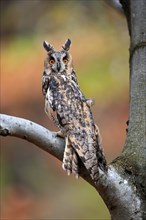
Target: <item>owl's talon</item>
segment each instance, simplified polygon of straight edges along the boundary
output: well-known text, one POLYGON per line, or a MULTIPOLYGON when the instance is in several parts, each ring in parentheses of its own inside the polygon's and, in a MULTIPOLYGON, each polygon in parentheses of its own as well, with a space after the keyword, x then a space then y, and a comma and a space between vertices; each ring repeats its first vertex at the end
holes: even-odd
POLYGON ((65 138, 64 134, 60 131, 56 132, 55 133, 57 137, 65 138))

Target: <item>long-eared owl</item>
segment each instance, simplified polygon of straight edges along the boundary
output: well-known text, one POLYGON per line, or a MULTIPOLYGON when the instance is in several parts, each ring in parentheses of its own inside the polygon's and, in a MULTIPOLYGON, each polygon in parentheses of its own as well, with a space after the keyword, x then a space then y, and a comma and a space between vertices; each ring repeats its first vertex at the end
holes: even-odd
POLYGON ((68 39, 62 47, 61 51, 55 51, 52 45, 44 41, 43 45, 47 52, 47 56, 44 63, 44 70, 42 80, 42 91, 45 98, 45 111, 49 117, 51 117, 56 125, 60 130, 59 134, 65 138, 65 147, 62 166, 69 176, 72 172, 77 178, 80 173, 80 163, 82 162, 96 185, 98 179, 99 169, 106 172, 107 168, 106 161, 104 155, 100 142, 100 136, 98 127, 95 125, 93 117, 91 110, 92 100, 90 99, 86 99, 81 91, 77 81, 76 74, 73 66, 71 54, 68 52, 71 44, 71 41, 68 39))

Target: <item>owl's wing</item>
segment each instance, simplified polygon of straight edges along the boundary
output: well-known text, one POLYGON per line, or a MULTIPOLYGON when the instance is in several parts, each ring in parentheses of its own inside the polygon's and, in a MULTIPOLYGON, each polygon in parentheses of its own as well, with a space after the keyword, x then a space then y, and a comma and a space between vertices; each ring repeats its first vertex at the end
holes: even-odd
POLYGON ((78 112, 78 120, 75 120, 73 123, 73 129, 71 133, 70 132, 68 138, 72 146, 77 153, 94 181, 95 183, 96 181, 97 183, 99 170, 98 169, 99 163, 97 155, 97 152, 100 151, 99 146, 99 145, 95 130, 96 129, 94 123, 91 111, 89 107, 87 105, 85 101, 81 106, 82 106, 78 112))
MULTIPOLYGON (((88 171, 91 177, 95 183, 98 181, 99 167, 104 171, 106 170, 106 162, 103 151, 102 151, 99 131, 98 127, 94 124, 93 116, 89 106, 88 105, 83 97, 79 96, 80 97, 74 98, 72 101, 70 107, 69 107, 66 102, 66 114, 64 110, 61 118, 65 119, 67 118, 68 123, 64 124, 63 125, 66 131, 67 136, 69 144, 70 145, 71 145, 81 160, 88 171)), ((66 160, 69 161, 68 157, 66 157, 66 160)), ((74 168, 71 169, 74 170, 74 168)), ((64 121, 66 120, 61 120, 64 121)))
POLYGON ((79 114, 79 120, 74 122, 73 128, 73 132, 70 133, 68 137, 70 143, 79 156, 95 183, 98 181, 99 173, 99 167, 103 172, 107 171, 107 165, 103 150, 101 146, 101 140, 99 130, 97 126, 95 124, 93 118, 92 113, 87 103, 85 101, 82 106, 82 108, 79 114))

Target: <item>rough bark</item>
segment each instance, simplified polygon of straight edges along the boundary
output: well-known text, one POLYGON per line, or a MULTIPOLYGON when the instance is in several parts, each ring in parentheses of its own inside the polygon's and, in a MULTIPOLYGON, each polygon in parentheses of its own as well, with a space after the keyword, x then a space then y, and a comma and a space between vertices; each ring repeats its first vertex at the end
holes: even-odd
MULTIPOLYGON (((121 2, 127 19, 130 37, 130 98, 129 121, 128 131, 124 148, 122 154, 110 164, 107 174, 104 174, 101 170, 100 172, 98 184, 99 185, 95 186, 83 165, 81 168, 80 175, 98 191, 105 202, 111 214, 111 219, 122 220, 138 220, 146 219, 146 168, 146 93, 146 0, 120 0, 121 2)), ((1 115, 1 120, 0 135, 7 136, 14 136, 25 139, 51 154, 62 161, 62 157, 64 149, 64 140, 58 137, 54 134, 41 126, 27 120, 5 115, 1 115)))
MULTIPOLYGON (((123 7, 127 20, 129 29, 130 41, 130 62, 129 60, 130 68, 130 99, 129 120, 129 124, 128 131, 125 144, 124 149, 121 156, 114 161, 113 166, 122 168, 123 175, 125 179, 127 179, 132 188, 136 190, 136 194, 140 197, 140 207, 141 219, 146 219, 146 0, 121 0, 123 7)), ((135 215, 132 219, 137 219, 135 215)))

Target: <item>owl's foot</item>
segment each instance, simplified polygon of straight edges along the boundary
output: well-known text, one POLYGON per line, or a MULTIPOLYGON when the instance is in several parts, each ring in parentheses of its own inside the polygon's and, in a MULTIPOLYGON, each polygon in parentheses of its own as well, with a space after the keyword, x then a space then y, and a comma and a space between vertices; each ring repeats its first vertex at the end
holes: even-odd
POLYGON ((76 177, 77 179, 79 175, 78 172, 79 174, 78 165, 78 160, 76 152, 74 150, 70 144, 68 140, 68 137, 66 137, 66 142, 64 154, 62 167, 67 173, 69 176, 71 173, 74 174, 76 177))
POLYGON ((56 134, 56 136, 63 138, 65 138, 65 136, 62 131, 55 132, 56 134))

